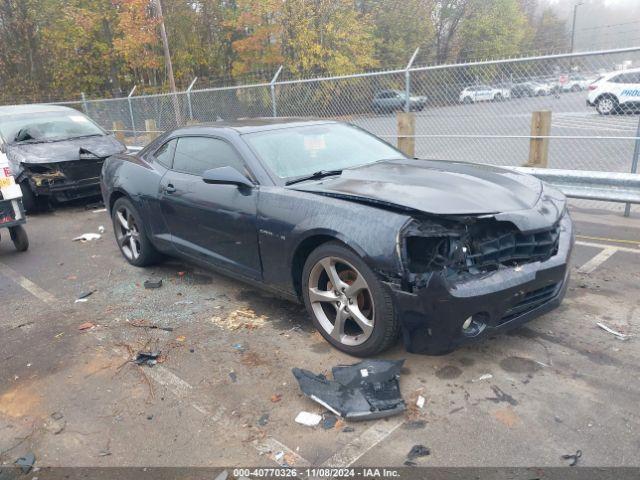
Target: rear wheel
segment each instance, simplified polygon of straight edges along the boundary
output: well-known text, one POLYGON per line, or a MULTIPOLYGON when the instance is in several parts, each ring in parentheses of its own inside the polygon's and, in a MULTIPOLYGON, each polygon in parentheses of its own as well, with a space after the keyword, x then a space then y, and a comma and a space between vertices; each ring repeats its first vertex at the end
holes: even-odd
POLYGON ((397 339, 399 328, 390 294, 384 288, 373 272, 360 257, 344 246, 336 242, 331 242, 322 245, 311 253, 304 265, 302 282, 302 292, 305 305, 316 327, 325 339, 341 351, 356 356, 368 356, 378 354, 392 345, 397 339))
POLYGON ((502 94, 498 93, 493 97, 494 102, 495 101, 498 102, 503 100, 503 98, 502 94))
POLYGON ((115 201, 112 211, 112 218, 114 231, 118 246, 121 252, 130 264, 141 267, 150 265, 155 263, 160 259, 160 254, 151 243, 148 237, 141 217, 138 212, 129 199, 122 197, 115 201))
POLYGON ((16 249, 20 252, 26 251, 29 247, 29 242, 28 237, 26 231, 22 225, 19 225, 14 227, 10 227, 9 230, 11 239, 13 242, 16 249))
POLYGON ((22 195, 22 200, 23 206, 26 212, 31 214, 40 211, 42 202, 34 193, 30 186, 28 181, 25 180, 19 183, 21 189, 22 195))
POLYGON ((610 95, 604 95, 597 100, 596 105, 596 110, 602 115, 608 115, 614 113, 618 108, 618 102, 616 98, 610 95))

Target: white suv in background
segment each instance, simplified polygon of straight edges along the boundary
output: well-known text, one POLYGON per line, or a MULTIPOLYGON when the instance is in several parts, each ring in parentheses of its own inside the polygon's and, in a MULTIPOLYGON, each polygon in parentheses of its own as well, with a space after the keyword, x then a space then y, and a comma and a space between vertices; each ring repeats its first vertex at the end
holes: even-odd
POLYGON ((640 107, 640 68, 635 68, 622 71, 613 72, 606 74, 595 81, 588 87, 589 92, 586 105, 596 107, 597 112, 603 115, 619 112, 629 112, 640 107))

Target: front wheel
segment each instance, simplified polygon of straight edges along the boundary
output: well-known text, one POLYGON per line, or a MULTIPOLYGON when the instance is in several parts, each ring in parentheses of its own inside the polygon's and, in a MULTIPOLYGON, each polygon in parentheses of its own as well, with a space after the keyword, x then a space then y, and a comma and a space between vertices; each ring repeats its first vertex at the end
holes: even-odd
POLYGON ((147 235, 142 218, 129 199, 122 197, 115 202, 112 211, 112 217, 114 232, 119 249, 128 262, 135 266, 142 267, 154 264, 159 260, 160 254, 151 243, 147 235))
POLYGON ((397 339, 399 327, 390 293, 386 291, 374 273, 359 256, 341 244, 333 241, 320 246, 310 254, 304 265, 302 283, 302 292, 305 305, 315 326, 326 340, 339 350, 354 356, 370 356, 380 353, 392 345, 397 339))

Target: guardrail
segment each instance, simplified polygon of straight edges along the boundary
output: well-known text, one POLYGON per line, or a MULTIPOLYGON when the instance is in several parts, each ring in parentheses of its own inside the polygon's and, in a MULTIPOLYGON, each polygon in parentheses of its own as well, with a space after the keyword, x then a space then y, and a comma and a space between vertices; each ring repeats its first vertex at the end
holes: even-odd
POLYGON ((519 167, 506 167, 515 171, 532 175, 562 191, 566 196, 573 198, 595 200, 632 204, 640 204, 640 174, 628 173, 617 173, 594 171, 583 171, 539 168, 519 167))

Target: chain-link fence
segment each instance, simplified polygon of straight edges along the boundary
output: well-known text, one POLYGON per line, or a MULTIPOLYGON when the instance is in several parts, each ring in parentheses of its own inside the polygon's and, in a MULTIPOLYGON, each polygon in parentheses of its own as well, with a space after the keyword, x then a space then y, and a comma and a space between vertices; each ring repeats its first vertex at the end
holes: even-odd
POLYGON ((624 89, 640 108, 640 72, 637 83, 619 87, 616 108, 604 115, 588 104, 587 99, 596 100, 590 84, 608 72, 619 70, 633 71, 640 66, 640 47, 623 49, 448 65, 416 67, 409 65, 407 69, 323 78, 278 81, 277 77, 268 83, 199 90, 193 89, 174 94, 163 94, 65 103, 85 112, 106 129, 113 131, 130 145, 142 145, 161 132, 184 124, 261 117, 315 117, 347 120, 395 144, 398 135, 396 111, 408 110, 415 113, 415 126, 411 136, 415 141, 415 154, 419 157, 505 165, 521 165, 528 162, 533 142, 544 141, 544 161, 548 167, 557 168, 627 172, 631 171, 634 146, 638 140, 639 110, 633 110, 619 94, 624 89), (532 125, 532 116, 539 111, 549 111, 548 125, 532 125))

